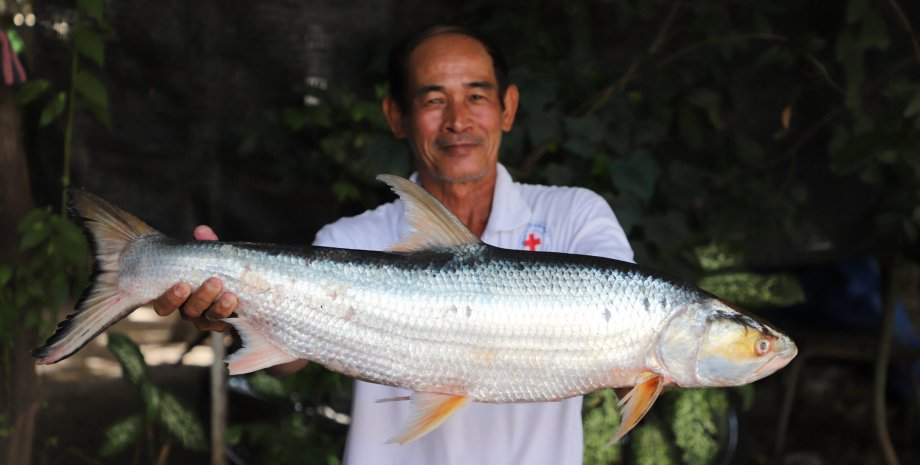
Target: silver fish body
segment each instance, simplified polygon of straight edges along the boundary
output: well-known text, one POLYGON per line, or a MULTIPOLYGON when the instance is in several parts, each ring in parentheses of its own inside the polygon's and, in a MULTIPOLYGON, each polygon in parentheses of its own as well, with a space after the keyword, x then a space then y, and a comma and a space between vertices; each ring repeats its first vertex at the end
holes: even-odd
POLYGON ((180 243, 162 236, 147 236, 133 245, 125 254, 119 281, 142 300, 153 299, 178 280, 195 283, 217 275, 239 298, 238 316, 250 320, 278 348, 298 358, 311 359, 333 370, 368 381, 407 388, 416 391, 461 394, 481 402, 515 402, 556 400, 608 387, 629 386, 654 357, 658 331, 674 311, 708 296, 628 263, 594 257, 512 251, 479 244, 412 254, 357 251, 325 248, 281 249, 245 244, 208 242, 180 243))
POLYGON ((240 299, 235 316, 226 320, 239 331, 245 346, 227 359, 233 375, 305 358, 352 377, 413 390, 411 417, 392 442, 408 443, 436 427, 466 402, 524 402, 553 401, 609 387, 635 386, 622 400, 622 420, 614 441, 630 430, 650 408, 664 386, 727 386, 753 382, 785 366, 798 353, 794 343, 785 335, 704 292, 634 264, 590 256, 505 250, 482 243, 445 207, 413 182, 386 175, 380 177, 400 195, 414 231, 388 253, 316 247, 294 248, 249 243, 183 242, 168 238, 131 215, 84 191, 73 194, 73 213, 82 220, 94 249, 94 272, 90 288, 44 346, 33 351, 40 363, 55 363, 67 357, 119 319, 168 290, 176 282, 200 283, 215 275, 240 299))

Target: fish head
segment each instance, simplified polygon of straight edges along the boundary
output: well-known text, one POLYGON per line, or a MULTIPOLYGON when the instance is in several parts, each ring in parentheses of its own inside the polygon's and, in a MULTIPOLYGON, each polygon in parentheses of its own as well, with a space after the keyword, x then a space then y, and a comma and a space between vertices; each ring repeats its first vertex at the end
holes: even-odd
POLYGON ((742 385, 758 380, 773 373, 788 364, 797 355, 797 347, 788 336, 714 298, 709 298, 702 301, 685 306, 670 319, 659 337, 657 350, 658 360, 673 382, 684 387, 713 387, 742 385))
POLYGON ((798 353, 797 347, 791 338, 770 326, 732 308, 717 299, 712 299, 708 306, 707 329, 700 342, 696 363, 697 378, 704 386, 732 386, 750 383, 765 377, 787 365, 798 353))

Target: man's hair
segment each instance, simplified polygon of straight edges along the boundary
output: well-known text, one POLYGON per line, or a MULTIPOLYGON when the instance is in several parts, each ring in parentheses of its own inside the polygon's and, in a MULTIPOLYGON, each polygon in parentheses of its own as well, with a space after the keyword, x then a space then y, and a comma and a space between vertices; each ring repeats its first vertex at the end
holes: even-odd
POLYGON ((505 92, 508 86, 508 67, 503 53, 489 40, 480 34, 465 27, 453 25, 435 25, 402 40, 393 46, 389 51, 388 66, 389 92, 402 114, 406 115, 409 105, 409 97, 407 93, 409 71, 408 66, 409 56, 415 48, 428 39, 439 35, 454 34, 467 36, 481 43, 491 58, 498 87, 501 106, 504 110, 504 100, 505 92))

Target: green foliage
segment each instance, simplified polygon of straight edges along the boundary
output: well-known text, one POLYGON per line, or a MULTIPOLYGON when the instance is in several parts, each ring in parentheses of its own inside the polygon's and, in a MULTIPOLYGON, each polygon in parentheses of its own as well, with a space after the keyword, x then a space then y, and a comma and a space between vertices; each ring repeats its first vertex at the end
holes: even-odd
POLYGON ((584 453, 582 462, 586 465, 606 465, 619 462, 622 456, 621 445, 617 444, 606 446, 620 422, 620 417, 616 407, 618 400, 612 390, 600 390, 585 397, 583 405, 584 453))
POLYGON ((206 442, 204 428, 193 412, 171 393, 153 384, 149 376, 149 370, 138 347, 125 335, 109 332, 108 337, 108 348, 115 356, 122 368, 123 378, 140 391, 143 404, 141 413, 133 414, 117 421, 106 429, 106 439, 100 451, 102 456, 111 456, 121 452, 133 444, 138 450, 147 449, 146 454, 152 464, 153 449, 158 442, 173 440, 189 450, 202 451, 206 449, 206 442))
POLYGON ((651 422, 647 422, 636 427, 633 433, 635 443, 633 449, 636 456, 635 463, 638 465, 671 465, 676 463, 673 457, 673 449, 668 438, 660 425, 651 422))
POLYGON ((315 364, 309 364, 305 369, 280 379, 261 372, 246 375, 246 379, 253 392, 265 402, 278 408, 274 418, 232 425, 228 432, 227 442, 233 445, 238 453, 256 463, 279 463, 309 465, 338 465, 344 443, 344 426, 328 418, 329 404, 335 404, 342 390, 341 376, 315 364))
POLYGON ((51 212, 50 208, 33 209, 22 219, 17 228, 21 236, 19 251, 26 257, 24 262, 17 266, 0 262, 0 346, 11 348, 14 332, 36 329, 44 333, 53 329, 53 322, 57 320, 57 311, 65 307, 69 299, 86 286, 86 277, 88 273, 88 252, 83 235, 80 230, 65 218, 51 212))
POLYGON ((676 393, 677 398, 674 404, 674 419, 672 425, 676 445, 682 450, 681 457, 686 465, 704 465, 711 462, 720 449, 715 437, 717 430, 714 418, 724 416, 729 405, 724 390, 714 389, 686 389, 676 393))
POLYGON ((805 298, 804 293, 797 279, 791 275, 785 274, 775 274, 763 275, 745 272, 729 272, 710 276, 704 277, 698 283, 701 288, 729 301, 733 302, 746 308, 786 307, 804 302, 805 298))

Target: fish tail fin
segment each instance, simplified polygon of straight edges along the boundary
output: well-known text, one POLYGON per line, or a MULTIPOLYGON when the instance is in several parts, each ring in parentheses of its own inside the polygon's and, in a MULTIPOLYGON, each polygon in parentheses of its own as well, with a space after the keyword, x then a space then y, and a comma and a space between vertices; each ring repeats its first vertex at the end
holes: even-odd
POLYGON ((68 190, 70 215, 81 221, 92 249, 93 261, 93 271, 89 285, 75 306, 74 312, 59 324, 55 333, 46 341, 45 345, 34 350, 32 355, 38 359, 37 364, 52 364, 70 356, 103 331, 144 303, 133 301, 130 295, 119 288, 118 275, 122 252, 133 242, 143 236, 160 233, 139 219, 85 190, 68 190))

